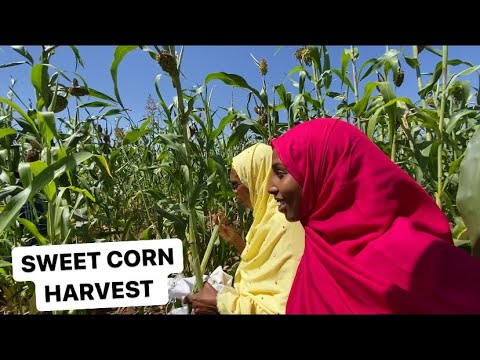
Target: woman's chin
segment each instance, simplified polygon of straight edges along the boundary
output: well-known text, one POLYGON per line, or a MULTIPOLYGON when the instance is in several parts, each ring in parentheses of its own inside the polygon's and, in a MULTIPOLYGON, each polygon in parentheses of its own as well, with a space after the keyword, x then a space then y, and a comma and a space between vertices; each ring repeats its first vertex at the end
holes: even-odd
POLYGON ((288 211, 284 213, 287 221, 291 222, 295 222, 299 220, 299 218, 296 214, 292 214, 288 211))

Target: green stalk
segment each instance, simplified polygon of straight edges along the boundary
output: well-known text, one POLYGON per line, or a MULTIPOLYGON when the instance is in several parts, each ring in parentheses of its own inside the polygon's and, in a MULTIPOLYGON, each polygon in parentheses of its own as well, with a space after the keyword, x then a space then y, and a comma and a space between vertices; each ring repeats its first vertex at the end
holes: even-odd
POLYGON ((148 207, 143 194, 143 190, 142 189, 140 193, 142 200, 143 204, 144 204, 147 216, 149 222, 153 227, 154 230, 158 237, 159 233, 154 221, 153 221, 149 211, 148 208, 148 207))
MULTIPOLYGON (((354 86, 355 102, 358 103, 359 101, 358 83, 358 79, 356 66, 356 62, 354 54, 354 48, 355 47, 351 46, 351 51, 352 67, 354 86)), ((357 122, 357 126, 360 130, 361 128, 360 120, 358 117, 357 122)))
MULTIPOLYGON (((421 76, 420 65, 419 65, 415 67, 417 79, 417 83, 419 91, 421 91, 423 88, 422 80, 421 76)), ((412 50, 413 58, 417 60, 418 63, 418 46, 416 45, 412 47, 412 50)), ((422 96, 421 100, 423 109, 426 109, 426 102, 423 96, 422 96)))
MULTIPOLYGON (((322 97, 320 85, 319 87, 319 77, 320 79, 319 69, 316 64, 315 62, 312 62, 313 73, 316 96, 316 100, 320 102, 318 103, 322 103, 321 97, 322 97)), ((318 108, 317 111, 317 116, 319 117, 323 116, 320 113, 320 108, 318 108)))
MULTIPOLYGON (((143 189, 139 191, 144 205, 147 217, 149 224, 153 226, 154 231, 155 231, 158 237, 159 234, 158 229, 150 214, 143 192, 144 192, 143 189)), ((137 180, 138 182, 138 177, 137 180)))
MULTIPOLYGON (((47 230, 51 244, 56 244, 55 227, 55 204, 49 199, 48 205, 47 208, 48 215, 47 230)), ((46 147, 47 165, 48 166, 52 165, 51 144, 46 142, 45 143, 46 147)))
POLYGON ((261 99, 263 105, 267 116, 267 122, 268 134, 269 138, 266 140, 269 141, 273 138, 272 120, 272 116, 271 118, 269 108, 268 101, 267 92, 265 76, 263 74, 262 76, 262 89, 265 94, 265 100, 261 99))
POLYGON ((443 148, 443 131, 444 115, 446 95, 447 77, 448 46, 443 46, 442 59, 442 94, 439 121, 439 141, 437 163, 437 185, 436 202, 438 206, 442 209, 442 182, 443 162, 442 158, 443 148))
MULTIPOLYGON (((13 143, 10 136, 7 136, 6 139, 7 139, 6 143, 8 158, 8 169, 13 172, 14 171, 18 169, 14 169, 14 149, 11 148, 12 143, 13 143)), ((11 127, 13 116, 13 108, 10 106, 8 110, 8 119, 5 123, 5 127, 11 127)), ((10 97, 9 100, 11 100, 10 97)))
POLYGON ((395 130, 393 130, 393 134, 390 134, 392 140, 391 149, 391 161, 394 162, 395 162, 396 152, 396 135, 395 130))
POLYGON ((194 190, 193 175, 193 169, 191 161, 192 157, 191 154, 192 152, 187 130, 187 119, 183 102, 183 96, 180 79, 179 75, 181 71, 177 71, 171 78, 177 93, 179 115, 182 128, 182 133, 187 155, 189 174, 188 184, 189 192, 189 201, 188 203, 190 212, 189 221, 188 241, 192 255, 193 268, 196 281, 194 291, 203 288, 203 277, 201 272, 200 261, 197 247, 195 230, 196 232, 196 218, 195 199, 193 199, 191 195, 194 190))

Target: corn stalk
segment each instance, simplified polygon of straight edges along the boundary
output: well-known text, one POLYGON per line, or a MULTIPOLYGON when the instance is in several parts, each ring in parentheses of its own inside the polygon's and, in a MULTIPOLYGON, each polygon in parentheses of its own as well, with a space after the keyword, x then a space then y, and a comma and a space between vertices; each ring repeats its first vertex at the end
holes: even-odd
MULTIPOLYGON (((416 45, 412 47, 412 49, 413 59, 417 60, 417 63, 415 64, 415 68, 417 80, 417 84, 420 92, 423 88, 421 73, 420 69, 420 65, 418 62, 418 58, 419 52, 418 45, 416 45)), ((422 108, 425 109, 426 107, 426 103, 424 97, 425 96, 421 96, 422 108)))
POLYGON ((179 116, 183 140, 186 152, 188 172, 188 207, 190 211, 189 217, 188 234, 188 240, 192 257, 192 265, 196 281, 194 290, 200 290, 203 286, 203 280, 199 255, 197 247, 196 237, 197 219, 195 204, 196 206, 196 200, 193 196, 195 189, 193 178, 192 153, 191 144, 188 135, 187 122, 188 124, 188 114, 185 110, 184 101, 180 78, 180 65, 181 59, 178 59, 175 51, 169 53, 175 58, 177 65, 177 70, 170 73, 173 85, 175 87, 177 94, 179 116))
MULTIPOLYGON (((355 49, 352 44, 350 51, 351 51, 352 69, 352 74, 353 78, 354 86, 355 104, 359 102, 359 98, 358 85, 359 83, 357 74, 356 63, 356 54, 355 49)), ((361 129, 361 125, 360 118, 359 116, 357 119, 357 125, 359 129, 361 129)))
POLYGON ((436 202, 438 206, 442 209, 442 187, 443 165, 442 155, 443 151, 443 127, 444 121, 445 101, 447 96, 446 92, 447 80, 447 72, 448 50, 448 46, 443 46, 442 61, 442 91, 441 104, 439 118, 439 135, 438 133, 439 141, 437 163, 437 185, 436 202))

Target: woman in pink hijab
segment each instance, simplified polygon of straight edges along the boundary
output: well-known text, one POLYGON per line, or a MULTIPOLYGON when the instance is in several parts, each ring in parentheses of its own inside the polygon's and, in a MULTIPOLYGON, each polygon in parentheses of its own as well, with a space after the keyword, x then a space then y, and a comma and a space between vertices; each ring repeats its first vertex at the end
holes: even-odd
POLYGON ((428 194, 359 130, 346 122, 336 119, 315 119, 296 126, 271 143, 274 149, 272 161, 273 173, 269 190, 277 201, 279 211, 283 212, 289 221, 301 221, 305 229, 305 249, 287 303, 286 314, 369 314, 480 313, 480 261, 453 245, 449 224, 445 216, 428 194))

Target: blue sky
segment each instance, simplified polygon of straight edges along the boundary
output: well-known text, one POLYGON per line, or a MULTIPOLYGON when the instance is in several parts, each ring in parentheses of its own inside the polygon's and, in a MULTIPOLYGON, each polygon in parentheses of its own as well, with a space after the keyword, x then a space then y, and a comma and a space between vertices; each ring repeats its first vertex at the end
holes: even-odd
MULTIPOLYGON (((287 75, 298 63, 294 56, 295 50, 300 46, 285 46, 280 48, 276 46, 185 46, 182 68, 185 78, 181 79, 183 88, 190 89, 201 84, 207 74, 221 71, 241 75, 253 88, 261 89, 261 75, 250 54, 258 60, 265 58, 268 63, 267 85, 271 95, 273 86, 283 83, 294 95, 298 92, 292 86, 287 75)), ((132 110, 129 115, 136 121, 141 120, 146 113, 145 108, 149 94, 157 101, 154 85, 155 77, 161 73, 160 90, 167 104, 171 103, 175 94, 169 78, 163 72, 157 63, 150 58, 147 53, 137 49, 127 54, 120 65, 118 75, 119 91, 125 107, 132 110)), ((100 46, 78 46, 86 68, 79 67, 76 71, 84 77, 90 87, 114 97, 113 84, 110 72, 115 46, 100 46)), ((29 97, 34 102, 35 96, 30 81, 30 66, 26 64, 20 66, 0 68, 0 96, 6 97, 11 76, 16 80, 15 90, 27 105, 29 97)), ((242 89, 228 87, 217 81, 212 81, 208 87, 213 90, 213 106, 230 106, 233 93, 236 109, 245 109, 247 92, 242 89)), ((449 59, 458 59, 470 62, 474 65, 480 64, 480 46, 449 46, 449 59)), ((51 64, 67 72, 75 71, 75 56, 68 46, 60 46, 51 60, 51 64)), ((414 101, 418 99, 416 78, 413 70, 401 59, 402 67, 406 71, 404 84, 396 90, 398 96, 410 97, 414 101)), ((357 46, 359 50, 358 69, 367 59, 380 57, 386 50, 386 46, 357 46)), ((421 70, 430 73, 441 58, 425 50, 420 55, 421 70)), ((0 65, 25 59, 15 52, 8 46, 0 46, 0 65)), ((340 67, 343 49, 351 47, 347 46, 328 46, 332 67, 340 67)), ((25 46, 37 63, 41 46, 25 46)), ((395 46, 389 45, 389 49, 403 50, 408 57, 412 55, 412 46, 395 46)), ((456 73, 466 68, 466 65, 449 67, 450 73, 456 73)), ((474 87, 478 88, 478 75, 468 77, 474 87)), ((360 84, 360 95, 364 92, 365 81, 360 84)), ((296 81, 298 74, 289 77, 296 81)), ((334 76, 335 82, 339 84, 339 80, 334 76)), ((441 46, 433 46, 440 51, 441 46)), ((58 116, 67 116, 61 112, 58 116)))

